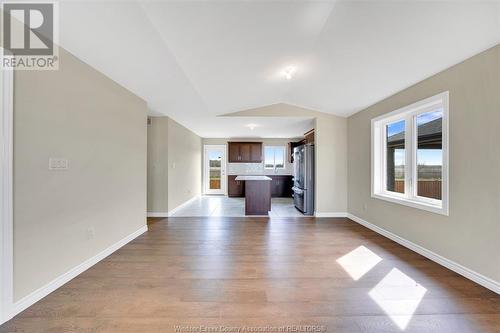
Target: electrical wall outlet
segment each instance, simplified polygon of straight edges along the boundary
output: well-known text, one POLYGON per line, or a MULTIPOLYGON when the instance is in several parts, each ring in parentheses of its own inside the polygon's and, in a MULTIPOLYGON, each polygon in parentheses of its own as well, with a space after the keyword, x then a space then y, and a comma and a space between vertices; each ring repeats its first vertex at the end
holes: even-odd
POLYGON ((67 159, 65 158, 49 158, 49 170, 67 170, 69 167, 69 163, 67 159))

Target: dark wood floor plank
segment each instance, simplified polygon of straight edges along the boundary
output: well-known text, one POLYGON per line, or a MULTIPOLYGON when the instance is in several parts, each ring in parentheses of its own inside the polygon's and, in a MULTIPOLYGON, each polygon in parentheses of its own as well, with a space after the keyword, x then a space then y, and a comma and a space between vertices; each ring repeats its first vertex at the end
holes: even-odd
POLYGON ((150 219, 147 232, 0 327, 0 332, 174 332, 177 326, 232 327, 275 327, 295 325, 316 325, 326 332, 500 332, 500 296, 417 254, 347 219, 337 218, 199 218, 150 219), (379 258, 377 263, 357 265, 355 259, 343 267, 338 260, 353 253, 362 246, 366 257, 379 258))

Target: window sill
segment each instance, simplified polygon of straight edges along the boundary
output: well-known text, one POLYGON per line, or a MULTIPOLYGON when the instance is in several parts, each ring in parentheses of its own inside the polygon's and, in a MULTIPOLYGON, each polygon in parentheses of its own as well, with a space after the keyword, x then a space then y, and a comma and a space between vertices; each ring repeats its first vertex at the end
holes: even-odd
POLYGON ((447 207, 444 204, 440 205, 433 205, 432 203, 428 203, 420 201, 412 200, 405 198, 392 196, 384 194, 378 193, 372 193, 372 198, 375 198, 407 206, 414 208, 423 210, 442 215, 449 216, 449 212, 447 207))

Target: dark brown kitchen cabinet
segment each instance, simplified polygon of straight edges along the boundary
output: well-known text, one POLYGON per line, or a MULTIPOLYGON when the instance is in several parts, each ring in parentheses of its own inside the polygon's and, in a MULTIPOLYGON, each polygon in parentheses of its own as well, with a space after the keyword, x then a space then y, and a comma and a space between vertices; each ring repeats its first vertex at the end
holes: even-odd
POLYGON ((262 142, 228 142, 229 159, 229 163, 262 163, 262 142))
POLYGON ((308 144, 314 144, 315 140, 315 134, 314 129, 304 134, 305 139, 305 143, 308 144))
POLYGON ((262 143, 258 142, 259 143, 252 143, 250 146, 250 159, 252 162, 261 163, 263 159, 262 158, 262 143))
POLYGON ((240 151, 239 146, 238 146, 234 143, 229 143, 228 150, 228 162, 230 163, 241 162, 239 161, 240 155, 240 151))
POLYGON ((240 162, 246 162, 251 161, 251 145, 248 143, 241 143, 240 146, 240 162))
POLYGON ((294 161, 294 148, 301 145, 306 144, 314 144, 315 140, 315 135, 314 129, 312 129, 304 134, 304 138, 300 141, 296 142, 289 142, 288 145, 288 156, 287 158, 289 163, 293 163, 294 161))
POLYGON ((268 176, 272 178, 271 185, 271 196, 274 197, 291 197, 292 195, 292 189, 293 185, 292 176, 286 175, 271 175, 273 176, 268 176))
POLYGON ((231 197, 244 197, 245 195, 245 182, 243 181, 237 181, 234 179, 238 176, 234 175, 229 175, 228 178, 228 196, 231 197))

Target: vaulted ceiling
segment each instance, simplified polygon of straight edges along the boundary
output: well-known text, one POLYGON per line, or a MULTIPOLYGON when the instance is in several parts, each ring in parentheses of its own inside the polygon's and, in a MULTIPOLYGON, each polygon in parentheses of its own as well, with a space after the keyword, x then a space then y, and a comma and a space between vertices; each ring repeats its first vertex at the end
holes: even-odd
MULTIPOLYGON (((152 114, 170 116, 199 135, 207 137, 241 137, 247 120, 219 116, 225 114, 272 104, 285 103, 340 116, 348 116, 409 86, 499 43, 500 39, 500 2, 496 1, 370 1, 62 1, 60 5, 60 44, 80 58, 147 101, 152 114), (283 76, 283 69, 294 65, 297 71, 290 81, 283 76)), ((278 133, 269 121, 269 129, 258 132, 258 136, 297 136, 308 121, 303 119, 290 119, 274 124, 284 129, 278 133)))

